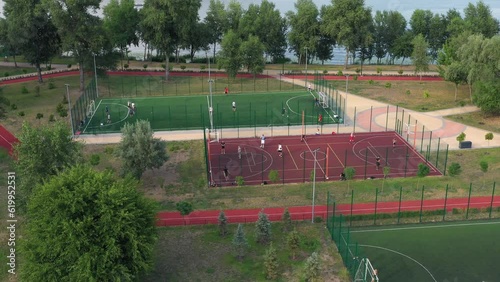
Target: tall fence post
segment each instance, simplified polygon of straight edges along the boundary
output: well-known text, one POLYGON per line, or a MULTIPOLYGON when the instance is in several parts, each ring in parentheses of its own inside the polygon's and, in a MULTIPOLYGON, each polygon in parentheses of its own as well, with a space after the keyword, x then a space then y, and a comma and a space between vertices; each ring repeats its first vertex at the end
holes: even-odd
POLYGON ((449 144, 447 144, 445 158, 444 168, 443 171, 443 175, 446 176, 446 172, 448 157, 449 148, 449 144))
POLYGON ((472 183, 470 183, 469 193, 468 197, 468 201, 466 215, 466 219, 468 219, 468 218, 470 203, 472 188, 472 183))
POLYGON ((399 201, 398 209, 398 213, 397 224, 401 223, 400 222, 401 211, 402 197, 402 186, 400 186, 399 201))
POLYGON ((421 199, 420 212, 419 217, 419 221, 421 224, 422 220, 423 206, 424 195, 424 191, 425 187, 423 184, 422 188, 421 199))
POLYGON ((496 182, 494 182, 493 185, 492 194, 490 206, 489 217, 491 219, 492 212, 493 210, 493 206, 495 191, 496 182))
POLYGON ((377 214, 377 210, 378 196, 378 188, 376 188, 375 203, 374 218, 374 225, 376 225, 377 214))
POLYGON ((353 211, 354 195, 354 188, 351 192, 351 200, 350 215, 350 221, 349 226, 353 225, 352 224, 353 211))
POLYGON ((443 217, 442 221, 445 221, 445 217, 447 212, 446 209, 447 205, 447 201, 448 193, 449 186, 447 183, 446 188, 445 195, 445 199, 443 211, 443 217))

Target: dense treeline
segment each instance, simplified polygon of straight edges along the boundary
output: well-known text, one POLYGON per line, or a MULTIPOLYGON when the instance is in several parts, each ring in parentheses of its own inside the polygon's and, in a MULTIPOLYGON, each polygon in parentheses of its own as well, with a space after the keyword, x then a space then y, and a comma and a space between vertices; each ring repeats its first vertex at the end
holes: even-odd
MULTIPOLYGON (((433 13, 429 10, 415 10, 408 22, 399 11, 373 11, 365 5, 364 0, 332 0, 330 5, 317 7, 312 0, 296 0, 293 10, 282 16, 273 3, 267 0, 244 9, 238 1, 231 0, 226 6, 222 0, 211 0, 205 19, 198 18, 202 0, 145 0, 142 9, 137 9, 133 0, 112 0, 103 9, 103 19, 97 17, 95 11, 100 8, 101 0, 78 1, 46 0, 6 0, 4 5, 5 19, 0 19, 0 45, 11 54, 21 54, 40 71, 40 64, 49 62, 51 58, 63 52, 70 52, 81 67, 81 89, 84 85, 83 72, 95 55, 100 69, 115 68, 119 59, 127 57, 129 45, 137 45, 141 41, 146 44, 144 55, 150 59, 153 54, 165 61, 165 74, 167 79, 171 57, 178 61, 180 50, 188 51, 192 60, 197 51, 204 51, 207 57, 215 57, 219 67, 224 69, 232 76, 242 69, 252 73, 262 73, 266 62, 280 63, 286 61, 285 54, 287 50, 297 56, 301 64, 317 59, 323 62, 333 58, 333 47, 342 47, 346 49, 345 68, 350 61, 361 64, 371 62, 393 64, 411 57, 417 72, 425 71, 429 62, 438 62, 441 66, 442 76, 458 85, 466 82, 470 87, 472 100, 475 83, 481 89, 487 86, 495 86, 498 90, 498 55, 499 20, 493 17, 490 8, 481 1, 476 4, 469 4, 462 12, 452 9, 443 14, 433 13), (492 54, 483 52, 484 46, 491 46, 492 54)), ((483 99, 476 99, 477 104, 483 99)))

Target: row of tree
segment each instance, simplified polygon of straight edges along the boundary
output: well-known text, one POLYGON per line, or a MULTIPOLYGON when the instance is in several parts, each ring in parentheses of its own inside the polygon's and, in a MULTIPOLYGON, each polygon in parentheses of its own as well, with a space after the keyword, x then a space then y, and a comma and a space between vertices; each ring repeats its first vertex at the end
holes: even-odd
MULTIPOLYGON (((21 54, 40 70, 40 65, 62 52, 70 52, 81 67, 89 64, 93 55, 98 56, 101 67, 113 67, 118 57, 116 51, 125 56, 130 45, 137 45, 141 40, 165 59, 167 77, 170 54, 178 54, 180 50, 188 50, 192 58, 197 50, 208 51, 212 44, 215 57, 217 44, 221 44, 220 63, 231 75, 244 66, 251 72, 261 72, 266 60, 277 62, 283 61, 287 48, 299 57, 301 63, 314 58, 324 61, 333 58, 333 46, 343 46, 347 52, 345 63, 347 67, 348 55, 359 59, 361 63, 374 57, 380 62, 386 57, 391 64, 397 59, 409 58, 412 52, 412 39, 420 33, 428 43, 430 57, 435 60, 448 39, 458 36, 465 31, 489 38, 499 33, 499 22, 492 15, 489 7, 480 1, 477 5, 469 4, 461 15, 457 10, 451 9, 445 14, 434 14, 428 10, 415 10, 408 23, 399 11, 377 11, 373 14, 371 8, 365 6, 364 0, 332 0, 331 4, 318 8, 312 0, 296 0, 295 11, 289 11, 283 18, 272 2, 264 0, 260 4, 252 4, 245 10, 237 0, 231 0, 227 6, 220 0, 211 0, 205 19, 200 20, 198 15, 202 0, 145 0, 143 8, 137 11, 133 0, 112 0, 103 9, 104 18, 96 17, 96 10, 100 8, 101 0, 80 2, 55 0, 30 0, 24 1, 6 0, 4 7, 5 19, 0 19, 0 43, 14 54, 21 54)), ((83 68, 81 85, 83 89, 83 68)))

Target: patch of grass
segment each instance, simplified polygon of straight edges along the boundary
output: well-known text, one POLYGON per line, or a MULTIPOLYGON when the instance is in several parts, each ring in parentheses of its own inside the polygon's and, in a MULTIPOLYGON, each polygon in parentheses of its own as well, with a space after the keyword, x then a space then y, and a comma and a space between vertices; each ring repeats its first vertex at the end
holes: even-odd
MULTIPOLYGON (((454 99, 454 84, 442 81, 423 82, 417 81, 390 81, 390 88, 386 86, 389 82, 383 84, 377 83, 370 83, 370 81, 358 81, 349 81, 349 92, 368 98, 394 105, 402 106, 417 111, 431 111, 452 108, 459 106, 454 99), (406 93, 420 93, 417 95, 410 95, 406 93), (429 96, 423 95, 426 90, 429 96)), ((457 101, 463 101, 465 105, 470 105, 469 94, 467 86, 460 86, 457 96, 457 101)), ((339 81, 328 81, 337 89, 345 89, 345 82, 339 81)))
MULTIPOLYGON (((480 112, 473 112, 471 113, 465 113, 457 115, 446 116, 446 118, 454 121, 482 129, 493 132, 495 131, 500 139, 500 116, 486 116, 480 112)), ((495 135, 494 138, 497 138, 495 135)))
MULTIPOLYGON (((155 267, 151 273, 140 279, 142 281, 156 281, 160 280, 177 281, 264 281, 263 266, 263 256, 268 247, 256 243, 254 232, 255 224, 245 224, 244 229, 249 245, 246 255, 243 260, 237 260, 233 254, 232 241, 236 227, 233 223, 228 229, 230 233, 223 239, 218 234, 218 227, 214 225, 198 226, 189 226, 159 229, 159 238, 156 249, 155 267)), ((280 281, 300 281, 300 276, 305 259, 314 251, 319 252, 322 270, 321 277, 330 278, 343 269, 340 257, 331 257, 333 243, 322 224, 313 225, 305 222, 296 223, 296 228, 300 235, 301 242, 296 259, 292 261, 285 239, 288 233, 283 232, 282 223, 272 223, 272 238, 273 244, 277 251, 280 277, 280 281)), ((349 281, 347 278, 339 281, 349 281)))

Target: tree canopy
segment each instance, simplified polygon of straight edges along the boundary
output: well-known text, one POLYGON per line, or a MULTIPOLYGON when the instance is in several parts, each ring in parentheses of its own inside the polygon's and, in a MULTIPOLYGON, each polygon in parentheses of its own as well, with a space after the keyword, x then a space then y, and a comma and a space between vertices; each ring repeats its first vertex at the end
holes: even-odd
POLYGON ((136 281, 138 274, 149 269, 152 264, 152 253, 156 238, 155 225, 155 206, 137 191, 137 182, 131 178, 115 179, 110 172, 97 172, 87 166, 75 166, 50 179, 35 190, 30 201, 27 214, 28 219, 22 247, 23 257, 22 279, 28 281, 117 281, 136 281))

